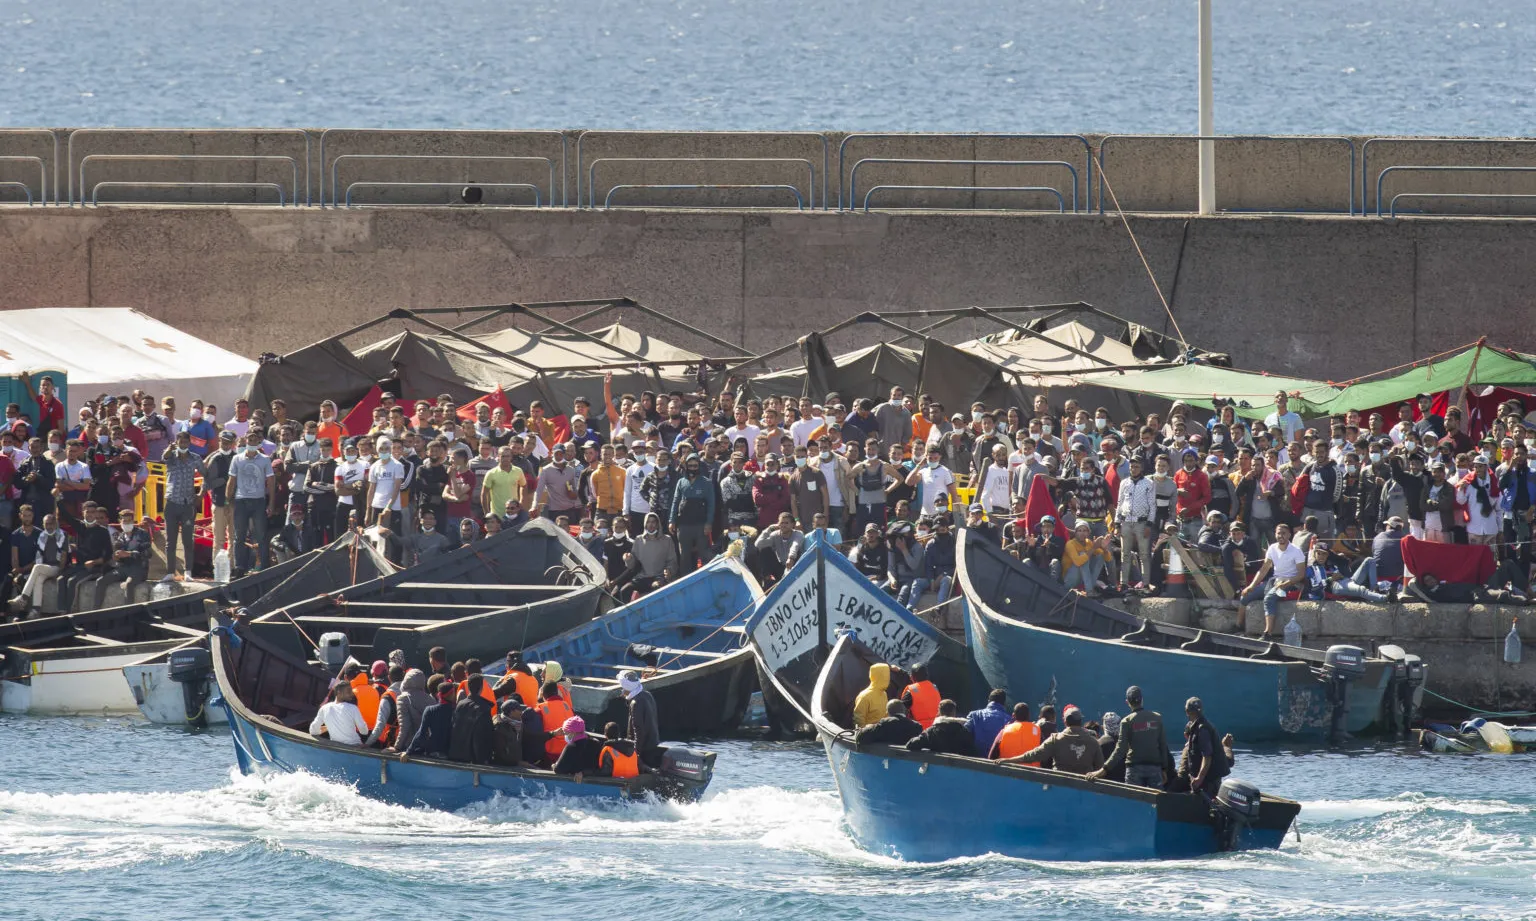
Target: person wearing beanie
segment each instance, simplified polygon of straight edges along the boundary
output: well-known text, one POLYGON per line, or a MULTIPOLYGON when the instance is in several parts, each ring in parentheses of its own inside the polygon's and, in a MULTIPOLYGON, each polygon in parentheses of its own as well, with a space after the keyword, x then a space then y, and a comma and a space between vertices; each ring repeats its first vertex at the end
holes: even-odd
POLYGON ((620 687, 628 700, 629 708, 626 737, 634 742, 642 760, 648 767, 659 768, 661 764, 660 737, 656 703, 652 694, 644 688, 638 674, 631 669, 620 673, 620 687))
POLYGON ((585 773, 597 771, 603 744, 586 733, 584 720, 578 716, 572 716, 565 721, 561 729, 565 739, 565 746, 553 767, 555 774, 572 775, 579 781, 585 773))

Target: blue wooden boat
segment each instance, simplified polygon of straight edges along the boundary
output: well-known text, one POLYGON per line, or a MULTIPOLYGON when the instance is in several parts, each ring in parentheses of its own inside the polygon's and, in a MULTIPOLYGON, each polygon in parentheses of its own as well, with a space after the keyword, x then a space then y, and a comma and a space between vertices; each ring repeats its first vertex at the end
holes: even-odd
POLYGON ((1201 696, 1211 723, 1244 743, 1367 731, 1382 721, 1384 705, 1397 698, 1392 661, 1365 656, 1357 677, 1345 682, 1332 673, 1327 652, 1147 620, 1069 591, 1046 572, 1023 563, 976 534, 963 530, 957 558, 957 581, 967 601, 967 643, 982 674, 992 686, 1006 688, 1011 700, 1078 705, 1088 714, 1125 710, 1124 693, 1129 684, 1142 686, 1148 706, 1165 714, 1171 746, 1182 747, 1182 709, 1187 697, 1201 696))
POLYGON ((261 615, 260 621, 297 626, 311 641, 328 632, 345 633, 356 658, 383 659, 391 650, 401 649, 409 665, 426 668, 429 649, 442 645, 452 660, 499 660, 509 650, 540 641, 584 623, 606 610, 613 599, 603 588, 606 571, 571 535, 544 519, 533 519, 515 531, 504 531, 408 569, 350 587, 319 594, 261 615))
POLYGON ((308 773, 353 787, 362 795, 404 806, 455 810, 499 796, 555 796, 618 801, 655 796, 686 802, 701 797, 712 776, 715 753, 668 747, 662 771, 627 779, 588 777, 580 781, 536 768, 510 768, 419 758, 404 762, 388 752, 338 744, 312 736, 306 731, 333 678, 329 672, 293 655, 276 636, 294 630, 291 626, 237 622, 212 617, 210 641, 218 698, 230 725, 238 768, 245 774, 308 773))
POLYGON ((889 746, 856 744, 850 731, 853 700, 866 685, 869 666, 884 659, 852 636, 840 637, 815 683, 809 714, 827 753, 843 805, 846 824, 855 841, 866 850, 913 861, 936 861, 988 854, 1034 859, 1085 861, 1188 858, 1223 850, 1278 847, 1301 807, 1296 802, 1262 795, 1244 821, 1235 821, 1197 794, 1164 792, 1106 781, 1088 781, 1079 775, 889 746))
MULTIPOLYGON (((550 639, 521 649, 524 660, 534 665, 551 660, 559 662, 570 681, 573 709, 597 729, 609 721, 626 724, 628 704, 617 683, 618 674, 627 669, 637 670, 656 702, 660 729, 670 736, 719 732, 737 727, 758 684, 752 654, 744 642, 744 622, 763 596, 760 586, 739 560, 721 556, 704 567, 633 602, 550 639)), ((505 662, 486 667, 486 674, 502 674, 505 662)))
POLYGON ((851 631, 890 663, 903 668, 918 661, 928 664, 931 679, 944 695, 962 703, 970 701, 970 667, 964 645, 917 616, 875 585, 842 554, 813 533, 797 563, 773 586, 746 622, 746 631, 754 656, 771 728, 777 732, 810 733, 815 729, 803 715, 810 709, 808 694, 838 634, 851 631), (777 673, 781 681, 768 680, 777 673))

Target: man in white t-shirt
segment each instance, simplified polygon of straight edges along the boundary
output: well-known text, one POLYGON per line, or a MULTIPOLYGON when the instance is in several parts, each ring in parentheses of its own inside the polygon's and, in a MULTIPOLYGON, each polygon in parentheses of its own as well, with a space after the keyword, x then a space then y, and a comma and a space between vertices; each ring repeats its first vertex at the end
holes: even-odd
POLYGON ((1300 548, 1291 543, 1292 532, 1289 526, 1283 523, 1276 526, 1275 541, 1267 550, 1262 565, 1249 584, 1239 593, 1239 617, 1247 629, 1247 605, 1262 598, 1265 615, 1262 639, 1273 639, 1275 635, 1275 622, 1279 603, 1291 588, 1299 588, 1303 582, 1306 563, 1305 555, 1300 548))
POLYGON ((950 509, 956 505, 957 497, 954 476, 950 470, 942 465, 942 449, 934 444, 928 447, 926 463, 920 465, 909 474, 906 481, 909 486, 920 487, 921 505, 921 515, 936 515, 935 499, 940 495, 947 495, 950 509))
POLYGON ((403 446, 392 442, 387 437, 379 437, 377 444, 379 459, 373 463, 368 472, 368 488, 369 524, 383 524, 396 534, 401 533, 398 513, 402 510, 401 497, 406 484, 406 469, 398 455, 403 454, 403 446))
MULTIPOLYGON (((806 446, 811 433, 824 424, 825 420, 819 406, 813 404, 809 398, 801 398, 799 405, 801 418, 791 425, 789 431, 796 447, 806 446)), ((776 447, 770 444, 770 451, 775 451, 776 447)))
POLYGON ((339 535, 347 530, 348 517, 357 506, 367 490, 370 465, 360 459, 359 449, 356 444, 348 444, 343 447, 343 459, 336 464, 335 480, 337 507, 334 533, 339 535))
POLYGON ((1279 391, 1275 398, 1276 412, 1269 414, 1264 421, 1266 426, 1273 433, 1277 428, 1282 432, 1284 445, 1295 441, 1299 437, 1305 426, 1300 414, 1288 410, 1288 395, 1283 391, 1279 391))
POLYGON ((755 446, 757 437, 761 430, 758 426, 752 425, 749 421, 748 412, 745 406, 738 406, 734 412, 735 425, 727 429, 724 433, 729 444, 734 445, 737 438, 746 438, 749 459, 755 457, 755 446))

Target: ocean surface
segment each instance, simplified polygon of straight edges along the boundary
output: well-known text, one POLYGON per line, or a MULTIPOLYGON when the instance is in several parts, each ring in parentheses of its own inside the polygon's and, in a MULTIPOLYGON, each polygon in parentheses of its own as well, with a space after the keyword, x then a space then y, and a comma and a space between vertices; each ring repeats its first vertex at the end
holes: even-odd
MULTIPOLYGON (((921 131, 1192 133, 1196 130, 1196 3, 1188 0, 543 0, 515 3, 486 0, 260 0, 0 0, 0 126, 258 126, 461 128, 811 129, 921 131)), ((1216 0, 1214 13, 1216 126, 1220 133, 1531 134, 1536 13, 1530 0, 1216 0)))
POLYGON ((1367 919, 1536 918, 1536 793, 1528 757, 1434 757, 1409 750, 1369 749, 1346 753, 1239 750, 1239 775, 1304 802, 1299 831, 1277 852, 1235 854, 1184 862, 1048 863, 989 857, 916 865, 863 853, 846 836, 826 759, 818 745, 730 739, 707 743, 721 754, 715 781, 704 802, 686 806, 638 803, 595 808, 554 801, 498 801, 457 815, 396 807, 361 798, 350 789, 302 775, 263 780, 232 775, 233 747, 224 731, 193 734, 132 719, 0 717, 0 884, 7 919, 281 918, 615 917, 629 919, 1029 918, 1044 921, 1099 919, 1367 919))

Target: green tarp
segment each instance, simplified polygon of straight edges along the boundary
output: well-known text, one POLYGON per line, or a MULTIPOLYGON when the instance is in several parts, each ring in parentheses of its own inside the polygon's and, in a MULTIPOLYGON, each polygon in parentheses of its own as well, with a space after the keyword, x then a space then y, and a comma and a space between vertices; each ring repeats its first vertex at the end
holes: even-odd
POLYGON ((1308 418, 1339 414, 1352 410, 1367 410, 1413 399, 1418 394, 1460 389, 1465 385, 1478 386, 1499 385, 1517 389, 1536 387, 1536 356, 1485 346, 1474 346, 1442 360, 1425 363, 1393 376, 1357 383, 1344 388, 1328 399, 1315 399, 1303 393, 1305 405, 1292 407, 1308 418))
POLYGON ((1325 382, 1244 371, 1198 363, 1159 369, 1074 375, 1078 383, 1183 401, 1192 406, 1214 410, 1213 396, 1234 401, 1238 415, 1245 418, 1262 418, 1274 410, 1274 396, 1281 389, 1292 395, 1300 394, 1302 401, 1311 406, 1314 401, 1327 401, 1339 393, 1339 389, 1325 382))

